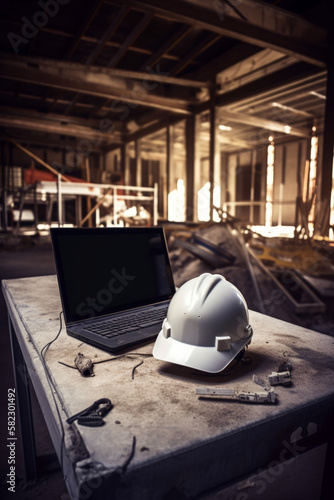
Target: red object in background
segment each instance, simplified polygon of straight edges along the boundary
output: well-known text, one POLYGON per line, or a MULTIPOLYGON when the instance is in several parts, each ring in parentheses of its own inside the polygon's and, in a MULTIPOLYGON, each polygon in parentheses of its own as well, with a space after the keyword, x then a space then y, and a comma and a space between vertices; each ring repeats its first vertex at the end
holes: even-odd
MULTIPOLYGON (((24 169, 24 180, 26 185, 29 184, 34 184, 39 181, 52 181, 56 182, 58 177, 50 172, 49 172, 41 170, 38 170, 34 168, 24 169)), ((69 181, 74 182, 80 182, 84 183, 87 182, 83 180, 72 176, 65 175, 64 175, 69 181)))

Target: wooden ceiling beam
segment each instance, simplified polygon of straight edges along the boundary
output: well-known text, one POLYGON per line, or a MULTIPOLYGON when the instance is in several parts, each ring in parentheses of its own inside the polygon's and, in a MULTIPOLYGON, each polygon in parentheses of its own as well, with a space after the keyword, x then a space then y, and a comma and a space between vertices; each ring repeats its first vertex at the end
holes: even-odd
POLYGON ((0 114, 0 126, 8 128, 32 130, 44 133, 56 134, 64 136, 71 136, 89 141, 99 145, 105 142, 109 143, 114 142, 121 142, 121 133, 114 130, 110 133, 97 129, 93 129, 89 127, 84 127, 80 125, 68 124, 62 124, 34 118, 21 117, 12 115, 4 115, 0 114))
POLYGON ((302 129, 291 126, 287 123, 281 122, 243 113, 232 112, 224 108, 219 114, 220 118, 225 121, 235 123, 239 123, 276 132, 278 132, 295 136, 307 138, 311 137, 311 130, 302 129))
MULTIPOLYGON (((46 72, 51 72, 71 78, 75 78, 82 77, 87 74, 87 70, 89 70, 90 78, 100 82, 104 79, 108 78, 111 85, 121 85, 126 86, 126 80, 149 81, 157 81, 160 83, 165 83, 177 87, 203 88, 209 85, 208 79, 204 78, 202 80, 190 78, 179 77, 175 77, 160 71, 158 67, 154 68, 146 64, 144 71, 127 70, 100 66, 89 65, 89 69, 85 64, 47 58, 21 55, 15 55, 15 62, 22 64, 25 68, 34 67, 46 72)), ((9 64, 13 64, 13 58, 12 54, 0 52, 1 61, 5 61, 9 64)))
POLYGON ((139 23, 136 26, 128 35, 124 42, 113 57, 109 61, 106 66, 108 67, 112 67, 116 66, 118 62, 122 59, 126 52, 132 44, 144 30, 153 18, 153 14, 149 13, 145 13, 139 23))
POLYGON ((97 79, 86 71, 86 75, 84 75, 80 78, 68 78, 61 76, 55 72, 45 72, 35 68, 23 68, 19 65, 8 63, 2 63, 2 69, 0 77, 8 79, 67 91, 109 99, 113 99, 113 105, 111 109, 115 108, 123 103, 131 103, 134 105, 141 105, 150 108, 164 109, 185 115, 190 114, 189 105, 197 102, 189 96, 189 100, 166 97, 150 93, 150 85, 145 86, 145 81, 142 85, 135 83, 130 86, 129 81, 126 88, 119 82, 116 88, 115 81, 111 84, 98 83, 97 79))
POLYGON ((203 40, 189 51, 187 53, 183 58, 172 67, 171 73, 174 75, 178 74, 188 66, 190 65, 195 58, 206 50, 221 38, 221 35, 210 33, 212 34, 207 35, 204 40, 203 40))
MULTIPOLYGON (((290 90, 296 88, 303 82, 321 76, 324 72, 308 64, 302 62, 298 62, 288 67, 248 83, 238 88, 217 95, 217 106, 222 107, 229 107, 236 103, 243 105, 250 104, 271 95, 276 99, 275 96, 284 90, 290 90)), ((195 113, 206 111, 209 107, 211 101, 207 100, 196 105, 192 108, 195 113)))
POLYGON ((157 50, 153 52, 149 58, 144 62, 140 68, 140 70, 144 70, 148 67, 152 67, 153 65, 158 63, 161 59, 166 57, 174 47, 182 41, 184 37, 190 33, 192 29, 192 26, 182 25, 170 36, 166 40, 157 50))
POLYGON ((276 8, 271 5, 258 3, 252 0, 243 0, 243 5, 238 6, 241 11, 247 8, 247 20, 239 18, 235 12, 223 2, 204 2, 200 0, 149 0, 129 0, 130 5, 139 10, 149 11, 168 19, 192 25, 197 28, 207 30, 263 48, 270 48, 289 55, 294 55, 301 60, 320 67, 326 67, 328 58, 327 34, 325 30, 305 20, 301 17, 276 8))

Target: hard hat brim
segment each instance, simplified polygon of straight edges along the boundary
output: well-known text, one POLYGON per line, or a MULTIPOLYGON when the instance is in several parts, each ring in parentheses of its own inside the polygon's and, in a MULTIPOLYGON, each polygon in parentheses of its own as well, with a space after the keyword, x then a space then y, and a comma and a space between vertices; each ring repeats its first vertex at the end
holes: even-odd
POLYGON ((252 332, 247 339, 241 339, 235 342, 231 343, 229 351, 218 351, 215 346, 210 347, 193 345, 181 342, 170 337, 165 338, 161 330, 155 342, 153 350, 153 355, 156 359, 180 365, 210 373, 218 373, 225 369, 244 347, 252 341, 252 332))

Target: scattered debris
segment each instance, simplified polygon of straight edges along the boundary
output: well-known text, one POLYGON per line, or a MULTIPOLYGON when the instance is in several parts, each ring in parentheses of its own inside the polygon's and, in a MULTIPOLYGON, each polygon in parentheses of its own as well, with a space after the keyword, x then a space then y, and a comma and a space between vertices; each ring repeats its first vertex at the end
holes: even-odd
POLYGON ((273 372, 268 376, 269 384, 272 386, 278 385, 289 386, 292 384, 292 380, 290 371, 285 371, 281 372, 273 372))
POLYGON ((279 364, 278 368, 276 372, 272 372, 271 375, 268 376, 269 382, 271 386, 276 385, 291 386, 292 384, 292 378, 291 374, 292 368, 292 364, 289 362, 286 351, 284 354, 285 360, 279 364))
POLYGON ((93 364, 92 359, 80 353, 79 352, 74 361, 76 368, 78 369, 82 376, 87 377, 94 376, 93 369, 93 364))
POLYGON ((289 361, 286 353, 283 354, 286 359, 282 362, 280 363, 277 371, 280 372, 287 371, 291 372, 292 370, 292 365, 289 361))
POLYGON ((251 226, 219 210, 223 222, 218 223, 166 224, 165 229, 175 284, 178 288, 187 281, 205 272, 221 274, 238 288, 245 298, 249 308, 300 326, 333 336, 334 332, 334 294, 332 290, 334 279, 334 246, 331 242, 323 240, 302 240, 285 237, 266 237, 253 231, 251 226), (182 240, 208 255, 209 261, 183 247, 174 243, 175 239, 182 240), (229 262, 217 253, 216 248, 229 255, 233 256, 234 260, 229 262), (200 239, 210 243, 211 248, 206 244, 199 245, 200 239), (264 252, 263 247, 269 249, 264 252), (221 259, 220 264, 216 259, 221 259))
MULTIPOLYGON (((152 357, 152 353, 130 353, 112 357, 107 359, 95 361, 93 362, 91 358, 80 353, 79 352, 74 361, 76 365, 70 365, 59 360, 58 363, 69 368, 78 369, 81 374, 85 377, 90 377, 95 375, 93 371, 95 364, 103 363, 116 360, 122 358, 136 359, 137 356, 152 357)), ((134 373, 136 368, 141 365, 144 361, 139 362, 132 370, 132 379, 134 379, 134 373)))
POLYGON ((184 241, 180 239, 176 238, 173 241, 174 245, 182 247, 195 256, 198 257, 209 264, 214 268, 224 265, 224 262, 226 265, 226 261, 224 260, 218 255, 206 249, 201 248, 196 244, 191 241, 184 241))
POLYGON ((288 386, 292 384, 291 374, 289 370, 285 370, 287 371, 282 371, 274 372, 274 371, 269 375, 268 376, 268 384, 266 381, 255 375, 253 375, 253 381, 257 384, 263 387, 266 391, 270 391, 270 386, 281 385, 288 386))
POLYGON ((267 377, 268 381, 254 374, 252 378, 253 382, 265 389, 265 392, 254 392, 238 391, 234 389, 226 389, 196 388, 196 394, 202 396, 215 396, 232 397, 232 399, 244 402, 255 403, 276 403, 276 395, 271 386, 279 385, 290 386, 292 383, 291 371, 292 367, 287 358, 286 353, 284 353, 286 360, 281 363, 277 372, 273 372, 267 377))
POLYGON ((254 374, 253 375, 253 382, 257 384, 261 386, 267 391, 271 390, 266 381, 259 377, 254 374))
POLYGON ((234 263, 236 259, 236 256, 234 255, 229 251, 225 248, 217 245, 204 238, 197 233, 193 233, 192 240, 199 245, 204 246, 202 247, 206 248, 226 261, 230 264, 234 263))

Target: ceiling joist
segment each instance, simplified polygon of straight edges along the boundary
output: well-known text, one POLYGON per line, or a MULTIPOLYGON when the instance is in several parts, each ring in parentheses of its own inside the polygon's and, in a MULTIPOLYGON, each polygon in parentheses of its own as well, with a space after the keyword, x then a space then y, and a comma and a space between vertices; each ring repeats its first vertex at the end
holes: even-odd
MULTIPOLYGON (((48 144, 60 142, 65 137, 67 142, 86 138, 93 142, 97 130, 105 134, 100 143, 102 152, 154 132, 160 136, 171 123, 181 122, 192 114, 206 114, 212 104, 210 97, 215 93, 215 105, 222 121, 233 127, 233 138, 230 132, 219 134, 223 151, 254 147, 259 128, 277 133, 278 138, 290 136, 308 137, 312 122, 322 128, 325 100, 320 101, 316 94, 325 95, 327 52, 326 30, 289 11, 289 5, 283 11, 268 1, 246 0, 215 0, 211 2, 200 0, 102 0, 92 0, 88 6, 77 0, 72 0, 20 46, 17 54, 5 36, 0 43, 1 70, 0 77, 0 125, 8 135, 15 134, 48 144), (101 123, 112 123, 112 132, 101 128, 101 123)), ((33 8, 22 0, 16 0, 21 15, 10 14, 7 7, 0 7, 0 23, 3 33, 23 34, 22 15, 29 21, 36 19, 33 8)), ((300 2, 299 11, 306 14, 307 6, 300 2)))
POLYGON ((252 115, 241 113, 233 112, 225 109, 220 112, 220 119, 228 122, 237 123, 253 126, 257 128, 262 128, 273 132, 277 132, 294 136, 307 138, 311 137, 311 130, 309 131, 305 129, 299 129, 286 123, 267 119, 252 115))
MULTIPOLYGON (((176 77, 172 76, 165 72, 160 71, 159 64, 154 67, 147 64, 142 71, 135 71, 99 66, 89 65, 89 72, 96 81, 106 81, 108 85, 127 86, 127 80, 135 80, 139 82, 155 82, 169 84, 175 86, 195 88, 209 87, 209 79, 205 80, 195 80, 192 78, 176 77)), ((40 69, 43 72, 51 72, 56 75, 78 78, 87 75, 87 67, 85 64, 39 57, 19 55, 15 57, 15 63, 20 63, 27 68, 32 67, 40 69)), ((13 63, 13 59, 12 54, 0 53, 1 60, 9 63, 13 63)))
POLYGON ((327 46, 327 35, 325 30, 299 17, 276 8, 270 5, 264 5, 252 0, 244 0, 246 5, 239 5, 240 11, 247 7, 248 13, 247 20, 236 17, 236 13, 223 2, 202 2, 198 0, 187 0, 182 2, 175 0, 163 0, 158 3, 154 0, 131 0, 130 5, 139 9, 150 8, 153 13, 180 22, 189 24, 195 27, 207 30, 263 48, 268 48, 290 55, 294 55, 301 60, 322 67, 326 67, 328 59, 327 46))

